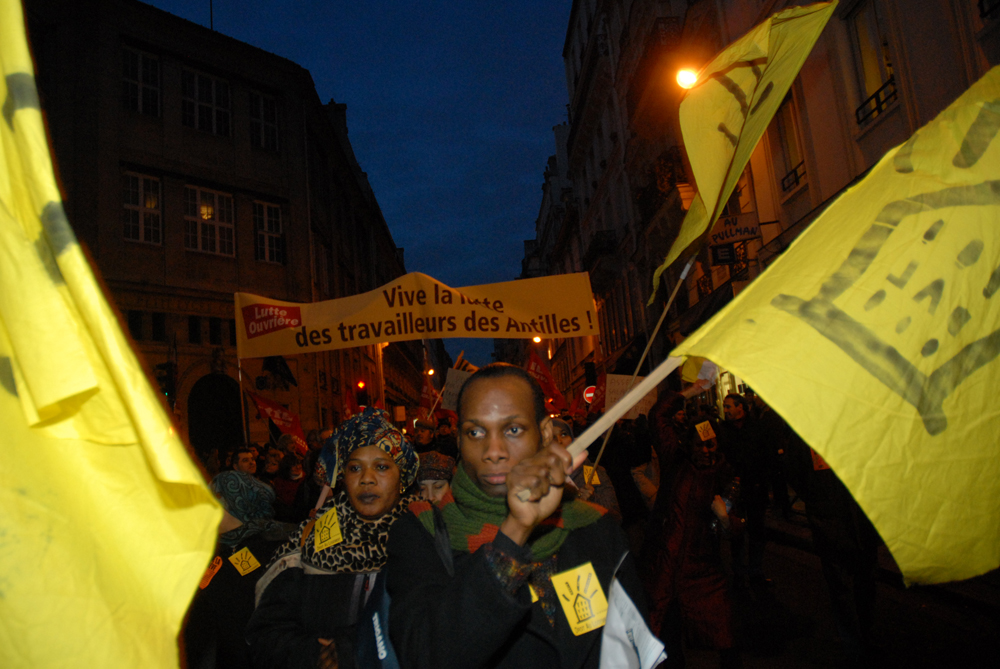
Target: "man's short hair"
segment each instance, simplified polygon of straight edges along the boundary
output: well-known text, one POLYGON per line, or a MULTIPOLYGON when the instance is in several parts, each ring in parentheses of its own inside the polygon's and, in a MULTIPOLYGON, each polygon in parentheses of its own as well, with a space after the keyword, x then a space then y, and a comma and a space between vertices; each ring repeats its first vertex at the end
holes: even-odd
POLYGON ((726 395, 725 399, 731 399, 742 407, 745 412, 749 411, 748 410, 748 404, 746 398, 739 394, 735 393, 730 393, 726 395))
POLYGON ((464 419, 464 396, 467 389, 476 381, 509 377, 515 377, 524 380, 532 391, 532 403, 535 415, 535 422, 540 424, 547 415, 545 407, 545 396, 538 382, 524 369, 507 363, 497 362, 482 367, 466 380, 459 392, 457 403, 458 409, 459 423, 464 419))

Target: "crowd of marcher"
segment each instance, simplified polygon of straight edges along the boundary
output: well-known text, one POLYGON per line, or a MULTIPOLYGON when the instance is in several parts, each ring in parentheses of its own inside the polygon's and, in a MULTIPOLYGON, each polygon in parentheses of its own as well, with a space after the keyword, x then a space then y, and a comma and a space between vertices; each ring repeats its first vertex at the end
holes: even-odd
POLYGON ((211 486, 225 509, 215 554, 191 606, 182 638, 189 668, 354 667, 550 667, 685 666, 685 648, 715 649, 722 667, 741 667, 741 638, 733 604, 734 590, 766 590, 771 582, 763 567, 766 512, 791 514, 793 494, 804 500, 848 663, 861 663, 870 640, 877 533, 826 464, 753 391, 725 396, 722 412, 693 398, 699 386, 682 393, 663 388, 649 415, 617 423, 598 464, 596 447, 574 458, 566 448, 587 424, 585 415, 549 416, 539 384, 521 368, 495 363, 472 375, 459 394, 457 419, 424 417, 402 430, 380 409, 369 406, 334 429, 309 432, 304 454, 288 434, 266 445, 251 444, 212 458, 211 486), (611 623, 611 609, 631 623, 611 623))

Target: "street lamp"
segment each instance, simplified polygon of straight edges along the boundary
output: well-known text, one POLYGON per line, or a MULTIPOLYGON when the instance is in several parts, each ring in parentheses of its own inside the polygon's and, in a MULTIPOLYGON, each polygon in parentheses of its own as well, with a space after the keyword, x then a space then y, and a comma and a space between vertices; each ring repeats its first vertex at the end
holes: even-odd
POLYGON ((690 89, 698 82, 698 73, 690 69, 683 69, 678 72, 676 78, 678 85, 685 89, 690 89))
POLYGON ((533 338, 533 342, 537 344, 537 343, 541 343, 542 339, 540 338, 542 337, 536 336, 534 337, 533 338))

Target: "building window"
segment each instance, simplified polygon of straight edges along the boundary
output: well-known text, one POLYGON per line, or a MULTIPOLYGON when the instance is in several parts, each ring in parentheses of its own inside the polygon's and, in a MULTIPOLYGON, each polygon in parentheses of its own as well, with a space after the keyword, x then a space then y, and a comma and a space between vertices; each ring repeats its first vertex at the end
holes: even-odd
POLYGON ((184 215, 185 223, 184 246, 189 249, 229 256, 234 256, 234 226, 233 201, 231 195, 194 187, 185 187, 184 196, 184 215))
POLYGON ((167 342, 166 325, 166 315, 162 312, 154 312, 151 314, 152 318, 152 340, 158 342, 167 342))
POLYGON ((211 345, 216 346, 222 346, 222 335, 221 331, 222 319, 214 317, 210 317, 209 320, 209 340, 211 345))
POLYGON ((283 263, 284 259, 283 248, 283 242, 280 207, 275 205, 262 202, 253 202, 253 216, 255 232, 255 259, 265 261, 277 263, 283 263))
POLYGON ((188 341, 192 344, 200 344, 202 340, 201 331, 201 319, 197 316, 189 316, 188 321, 188 341))
POLYGON ((277 118, 277 104, 275 98, 251 91, 250 98, 250 117, 251 143, 255 147, 273 151, 278 151, 277 118))
POLYGON ((126 173, 122 175, 123 210, 122 217, 124 238, 128 240, 156 244, 161 244, 162 232, 160 205, 160 182, 156 178, 140 174, 126 173))
POLYGON ((182 123, 189 127, 222 136, 230 136, 230 91, 228 83, 203 74, 185 70, 182 75, 182 123))
POLYGON ((896 98, 896 91, 887 33, 887 23, 877 1, 867 0, 849 18, 850 30, 854 47, 858 78, 861 96, 865 100, 856 111, 856 118, 859 125, 864 125, 883 112, 896 98))
POLYGON ((122 55, 123 95, 122 100, 124 108, 152 116, 159 116, 160 98, 160 85, 159 62, 156 57, 128 49, 123 49, 122 55))
POLYGON ((778 143, 778 171, 784 175, 781 180, 782 192, 788 192, 794 190, 805 178, 805 170, 803 157, 798 138, 797 126, 794 103, 790 93, 779 108, 775 116, 775 126, 778 143))
POLYGON ((129 310, 127 313, 127 322, 130 335, 134 341, 141 341, 143 338, 143 312, 136 310, 129 310))

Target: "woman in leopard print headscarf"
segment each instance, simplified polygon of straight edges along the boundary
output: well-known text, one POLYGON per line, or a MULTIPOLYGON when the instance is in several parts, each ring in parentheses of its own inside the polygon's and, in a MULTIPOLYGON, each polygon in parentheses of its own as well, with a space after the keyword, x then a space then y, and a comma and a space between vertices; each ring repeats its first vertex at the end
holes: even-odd
POLYGON ((418 466, 417 456, 408 440, 388 420, 384 412, 371 406, 339 427, 325 445, 321 458, 325 475, 335 491, 313 518, 303 523, 277 553, 257 586, 257 607, 246 631, 254 666, 320 667, 337 666, 346 669, 354 668, 354 643, 356 622, 386 558, 386 543, 390 526, 419 495, 411 489, 418 466))

